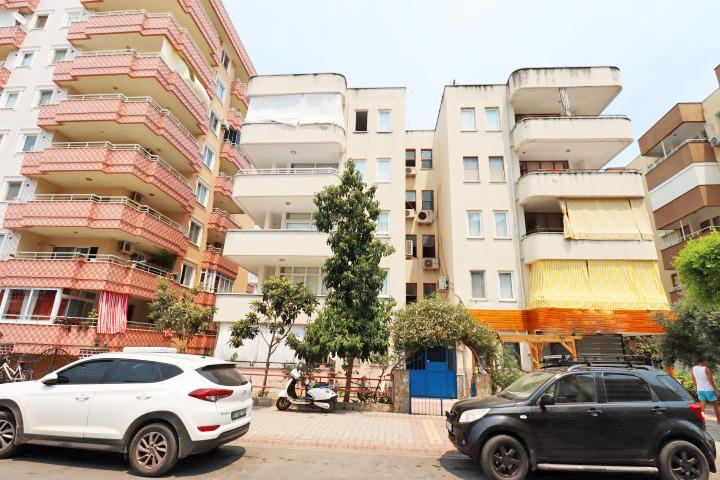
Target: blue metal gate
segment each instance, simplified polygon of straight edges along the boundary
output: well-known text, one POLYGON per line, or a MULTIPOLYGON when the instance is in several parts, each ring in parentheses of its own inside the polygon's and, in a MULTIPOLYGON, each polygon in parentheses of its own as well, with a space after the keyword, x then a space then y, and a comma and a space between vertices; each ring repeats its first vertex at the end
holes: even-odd
POLYGON ((408 362, 410 385, 410 397, 439 398, 457 398, 457 392, 455 357, 455 347, 440 346, 426 349, 416 353, 408 362))

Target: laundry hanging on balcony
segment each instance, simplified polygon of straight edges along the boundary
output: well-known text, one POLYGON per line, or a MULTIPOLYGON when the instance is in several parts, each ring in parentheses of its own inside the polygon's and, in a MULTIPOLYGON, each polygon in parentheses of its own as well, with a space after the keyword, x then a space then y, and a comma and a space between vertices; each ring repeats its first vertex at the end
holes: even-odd
POLYGON ((97 334, 107 334, 126 333, 127 324, 128 295, 104 291, 100 295, 98 308, 97 329, 97 334))
POLYGON ((566 239, 581 240, 653 240, 653 232, 648 213, 641 198, 569 198, 559 200, 564 222, 564 235, 566 239))

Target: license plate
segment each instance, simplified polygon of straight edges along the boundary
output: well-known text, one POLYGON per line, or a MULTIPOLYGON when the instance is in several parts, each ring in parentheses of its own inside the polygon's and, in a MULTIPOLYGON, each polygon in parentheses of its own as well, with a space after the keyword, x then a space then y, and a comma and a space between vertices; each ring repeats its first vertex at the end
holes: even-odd
POLYGON ((231 420, 236 420, 245 416, 246 412, 246 409, 240 409, 242 410, 233 411, 231 414, 231 420))
POLYGON ((452 432, 452 425, 448 420, 446 423, 447 430, 450 432, 452 432))

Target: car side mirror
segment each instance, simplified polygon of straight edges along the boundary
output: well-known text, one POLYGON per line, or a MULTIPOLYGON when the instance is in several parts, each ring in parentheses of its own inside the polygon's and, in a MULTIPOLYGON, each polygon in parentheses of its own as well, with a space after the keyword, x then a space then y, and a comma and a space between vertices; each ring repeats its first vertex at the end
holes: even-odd
POLYGON ((542 408, 543 407, 551 405, 555 405, 556 401, 554 396, 552 394, 548 394, 546 393, 541 396, 539 400, 539 404, 542 408))
POLYGON ((45 385, 55 385, 59 383, 59 378, 57 374, 53 372, 46 375, 40 379, 41 380, 39 381, 45 385))

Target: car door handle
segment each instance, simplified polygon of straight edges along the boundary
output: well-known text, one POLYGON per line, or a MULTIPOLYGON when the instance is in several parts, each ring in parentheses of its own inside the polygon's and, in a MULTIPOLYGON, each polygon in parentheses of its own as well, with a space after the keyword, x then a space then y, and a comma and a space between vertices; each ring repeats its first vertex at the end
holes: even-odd
POLYGON ((85 394, 75 395, 75 399, 79 401, 85 401, 90 399, 92 397, 89 395, 85 394))
POLYGON ((655 414, 660 415, 662 415, 666 413, 666 408, 658 406, 655 407, 651 409, 655 414))
POLYGON ((149 394, 140 394, 135 397, 140 400, 147 400, 153 397, 149 394))
POLYGON ((594 408, 589 408, 591 409, 587 410, 587 413, 592 416, 595 417, 599 416, 602 411, 602 410, 594 408))

